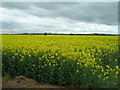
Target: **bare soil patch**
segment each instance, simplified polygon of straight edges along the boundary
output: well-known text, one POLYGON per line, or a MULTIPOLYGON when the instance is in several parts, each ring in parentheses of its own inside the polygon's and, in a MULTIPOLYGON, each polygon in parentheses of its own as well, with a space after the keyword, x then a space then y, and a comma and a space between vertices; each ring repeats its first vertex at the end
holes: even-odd
POLYGON ((23 76, 20 76, 16 77, 13 79, 6 82, 3 82, 2 84, 2 88, 65 88, 65 87, 54 85, 46 84, 42 84, 38 82, 35 80, 27 78, 23 76))

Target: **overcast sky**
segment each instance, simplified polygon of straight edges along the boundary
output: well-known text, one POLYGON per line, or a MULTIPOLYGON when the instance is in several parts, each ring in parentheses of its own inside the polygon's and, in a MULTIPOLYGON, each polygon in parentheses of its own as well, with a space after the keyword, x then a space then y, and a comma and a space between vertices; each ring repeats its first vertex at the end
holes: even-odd
POLYGON ((77 3, 69 2, 60 2, 62 3, 56 2, 58 3, 52 2, 15 2, 3 2, 2 5, 2 7, 0 7, 0 14, 2 15, 2 19, 1 17, 0 22, 2 22, 2 32, 5 33, 45 33, 43 32, 52 33, 108 33, 117 34, 118 32, 118 3, 116 2, 92 2, 84 2, 86 3, 80 2, 75 2, 77 3))

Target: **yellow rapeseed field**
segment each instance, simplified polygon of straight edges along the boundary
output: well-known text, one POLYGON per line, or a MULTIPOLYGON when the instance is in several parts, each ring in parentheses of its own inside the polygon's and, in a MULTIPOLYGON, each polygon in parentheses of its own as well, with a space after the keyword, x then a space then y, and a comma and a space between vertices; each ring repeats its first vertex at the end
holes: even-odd
POLYGON ((118 63, 118 54, 119 56, 118 47, 118 36, 81 36, 59 35, 45 35, 47 36, 41 35, 2 35, 2 50, 3 76, 5 72, 6 72, 13 76, 16 76, 23 75, 27 77, 36 79, 37 81, 46 83, 62 85, 69 85, 73 87, 90 87, 109 88, 113 88, 118 87, 118 73, 120 69, 119 70, 118 63))

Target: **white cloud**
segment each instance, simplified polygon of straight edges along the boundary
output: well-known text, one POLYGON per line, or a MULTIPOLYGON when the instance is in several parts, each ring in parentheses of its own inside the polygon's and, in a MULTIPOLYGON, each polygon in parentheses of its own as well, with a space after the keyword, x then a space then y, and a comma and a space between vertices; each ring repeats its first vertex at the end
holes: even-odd
MULTIPOLYGON (((13 25, 13 28, 11 29, 4 29, 3 32, 4 33, 10 33, 13 29, 15 33, 28 32, 28 33, 31 32, 38 32, 42 33, 46 32, 50 32, 55 33, 53 32, 64 33, 97 33, 95 32, 100 33, 116 33, 118 32, 117 25, 115 26, 107 25, 103 24, 89 23, 82 22, 78 21, 76 21, 69 19, 61 17, 55 17, 57 18, 53 17, 54 18, 50 17, 42 17, 34 16, 30 14, 24 12, 24 11, 17 9, 12 9, 0 8, 0 14, 2 14, 2 20, 0 20, 1 21, 4 23, 9 23, 9 25, 13 25)), ((40 11, 44 13, 44 14, 50 12, 43 9, 39 9, 36 11, 40 11)), ((31 6, 31 8, 37 8, 32 6, 31 6)), ((4 28, 7 27, 7 26, 8 25, 4 26, 4 28)))

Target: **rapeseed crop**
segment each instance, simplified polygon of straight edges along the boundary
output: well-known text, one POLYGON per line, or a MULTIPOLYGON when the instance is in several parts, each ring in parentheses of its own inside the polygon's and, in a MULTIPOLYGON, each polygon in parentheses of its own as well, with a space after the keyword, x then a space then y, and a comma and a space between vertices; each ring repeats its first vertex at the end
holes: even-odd
POLYGON ((69 85, 75 87, 87 87, 112 88, 118 88, 118 75, 120 70, 118 64, 119 53, 118 46, 118 36, 82 36, 54 35, 49 35, 45 36, 41 35, 2 35, 2 60, 3 76, 6 72, 13 76, 16 76, 23 75, 30 78, 36 79, 37 81, 46 83, 62 85, 69 85))

